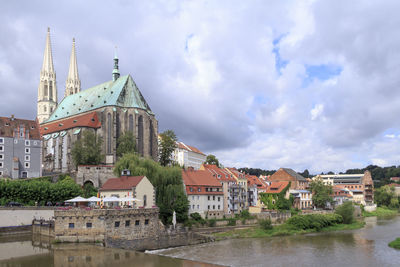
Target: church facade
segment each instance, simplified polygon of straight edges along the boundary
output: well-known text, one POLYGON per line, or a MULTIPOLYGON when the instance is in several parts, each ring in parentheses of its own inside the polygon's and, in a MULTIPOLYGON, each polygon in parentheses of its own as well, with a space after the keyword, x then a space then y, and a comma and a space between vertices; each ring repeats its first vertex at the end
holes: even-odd
POLYGON ((42 67, 38 98, 38 120, 40 124, 40 133, 43 139, 43 147, 42 160, 44 173, 61 172, 72 172, 76 169, 71 153, 74 142, 82 137, 83 131, 92 131, 98 137, 102 139, 102 154, 104 155, 103 164, 112 165, 116 162, 117 139, 127 131, 132 131, 136 139, 137 152, 142 156, 158 160, 157 136, 158 132, 158 121, 130 75, 120 76, 117 57, 114 58, 114 69, 112 73, 112 80, 108 81, 85 90, 81 90, 75 48, 75 40, 73 40, 69 70, 64 98, 60 103, 55 102, 57 92, 52 92, 51 97, 49 84, 53 81, 49 77, 54 77, 54 82, 51 89, 56 88, 55 76, 51 53, 50 35, 49 30, 47 34, 44 62, 42 67))

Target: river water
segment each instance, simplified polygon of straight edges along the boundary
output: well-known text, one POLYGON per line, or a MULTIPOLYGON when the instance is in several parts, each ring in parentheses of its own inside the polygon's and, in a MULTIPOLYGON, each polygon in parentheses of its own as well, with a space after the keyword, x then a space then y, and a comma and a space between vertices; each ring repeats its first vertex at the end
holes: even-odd
POLYGON ((110 266, 114 267, 121 266, 167 267, 171 266, 194 267, 209 267, 218 265, 233 266, 361 266, 400 266, 400 251, 387 247, 389 242, 400 236, 400 216, 392 218, 380 219, 374 217, 366 218, 366 225, 363 229, 355 230, 269 238, 249 239, 233 239, 193 246, 182 247, 152 252, 147 254, 127 250, 106 248, 100 246, 88 244, 52 244, 48 238, 27 236, 0 239, 0 267, 22 267, 79 266, 110 266))

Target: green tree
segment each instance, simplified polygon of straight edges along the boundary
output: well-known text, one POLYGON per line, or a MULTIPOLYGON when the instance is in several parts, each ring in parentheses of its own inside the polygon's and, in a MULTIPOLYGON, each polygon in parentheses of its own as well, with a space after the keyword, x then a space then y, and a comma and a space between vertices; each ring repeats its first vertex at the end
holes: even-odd
POLYGON ((166 166, 170 164, 172 161, 171 157, 173 152, 177 146, 176 144, 177 140, 177 138, 175 134, 172 130, 167 130, 160 134, 160 163, 162 166, 166 166))
POLYGON ((135 153, 136 151, 136 141, 133 132, 129 131, 126 132, 118 138, 117 143, 117 155, 118 157, 122 157, 124 153, 135 153))
POLYGON ((375 189, 374 197, 375 203, 379 206, 384 206, 392 208, 399 208, 399 204, 398 199, 395 193, 395 187, 386 185, 379 188, 375 189))
POLYGON ((333 190, 331 185, 325 185, 322 180, 323 179, 315 179, 317 180, 313 180, 310 184, 310 188, 312 192, 312 200, 315 206, 319 208, 325 208, 328 202, 332 203, 333 201, 332 194, 333 196, 333 190))
POLYGON ((89 131, 83 131, 83 140, 77 140, 74 144, 71 152, 73 160, 76 166, 83 164, 93 165, 97 165, 101 162, 103 158, 101 146, 102 144, 102 139, 96 136, 93 132, 89 131))
POLYGON ((215 157, 217 156, 211 154, 207 155, 206 159, 205 164, 214 165, 218 166, 216 167, 220 167, 220 165, 219 160, 215 157))
POLYGON ((94 187, 92 183, 86 183, 85 185, 84 183, 83 190, 83 197, 88 198, 93 196, 97 196, 98 190, 94 187))
POLYGON ((171 167, 164 167, 150 159, 140 158, 137 154, 127 153, 122 156, 115 165, 114 172, 115 175, 120 176, 123 169, 129 169, 132 176, 146 176, 150 181, 156 190, 156 203, 160 210, 160 219, 165 223, 171 223, 174 210, 176 213, 177 222, 185 222, 188 218, 187 214, 188 212, 189 203, 185 193, 182 178, 182 172, 181 168, 175 166, 171 167))
POLYGON ((348 201, 344 203, 336 208, 335 213, 341 215, 343 219, 343 223, 347 224, 351 224, 354 220, 354 207, 351 201, 348 201))

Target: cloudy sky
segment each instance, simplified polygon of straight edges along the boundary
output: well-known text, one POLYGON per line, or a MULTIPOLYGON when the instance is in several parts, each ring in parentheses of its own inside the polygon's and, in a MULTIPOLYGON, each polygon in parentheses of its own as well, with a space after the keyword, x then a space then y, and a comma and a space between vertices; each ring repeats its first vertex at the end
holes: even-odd
POLYGON ((225 166, 271 168, 290 167, 300 172, 307 168, 314 173, 328 170, 339 171, 374 164, 382 166, 399 165, 400 143, 400 1, 392 1, 230 1, 38 1, 1 1, 0 15, 0 115, 34 119, 36 112, 37 90, 47 27, 51 27, 51 36, 59 99, 63 96, 72 40, 75 36, 80 77, 84 89, 111 79, 114 47, 118 47, 121 74, 131 74, 159 121, 159 131, 173 129, 181 141, 197 147, 204 152, 215 154, 225 166))

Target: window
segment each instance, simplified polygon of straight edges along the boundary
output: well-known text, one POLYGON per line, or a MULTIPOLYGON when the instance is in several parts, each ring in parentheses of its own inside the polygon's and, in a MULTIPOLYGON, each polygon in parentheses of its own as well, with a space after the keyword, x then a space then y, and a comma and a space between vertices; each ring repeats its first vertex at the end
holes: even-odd
POLYGON ((30 155, 25 155, 25 161, 30 161, 30 155))
POLYGON ((215 200, 215 196, 213 196, 213 200, 215 200))
POLYGON ((3 160, 4 159, 4 155, 2 154, 0 154, 0 160, 3 160))
POLYGON ((25 148, 25 152, 26 154, 30 154, 30 148, 25 148))
POLYGON ((197 205, 197 209, 199 209, 199 205, 197 205))
POLYGON ((213 205, 213 210, 215 210, 215 205, 213 205))
POLYGON ((28 176, 28 172, 24 171, 22 173, 22 178, 27 178, 28 176))
POLYGON ((210 209, 210 205, 208 205, 208 211, 210 209))
POLYGON ((201 192, 201 188, 198 188, 198 192, 201 192))
POLYGON ((25 168, 30 168, 30 163, 29 162, 25 162, 25 168))
POLYGON ((218 197, 218 201, 220 201, 220 197, 218 197))
POLYGON ((4 146, 1 145, 0 147, 0 151, 4 151, 4 146))
POLYGON ((111 140, 112 128, 111 130, 112 124, 111 119, 111 115, 109 112, 107 115, 107 154, 111 154, 111 140))
POLYGON ((194 200, 194 196, 192 196, 192 200, 194 200))
POLYGON ((135 223, 136 226, 140 225, 140 221, 138 220, 136 220, 135 223))
POLYGON ((37 145, 37 141, 34 141, 34 145, 37 145))
POLYGON ((3 162, 0 162, 0 168, 3 168, 3 162))
POLYGON ((149 219, 145 219, 145 225, 148 225, 149 223, 149 219))
POLYGON ((192 209, 196 208, 195 207, 195 205, 192 205, 192 209))
POLYGON ((0 144, 4 144, 4 138, 0 138, 0 144))
POLYGON ((90 222, 86 223, 86 228, 92 228, 92 224, 93 223, 90 222))
POLYGON ((143 116, 139 116, 138 123, 138 151, 139 155, 144 156, 144 133, 143 120, 143 116))
POLYGON ((199 196, 197 196, 198 201, 199 200, 199 196))
POLYGON ((143 197, 143 206, 146 207, 147 205, 147 197, 145 194, 143 197))
POLYGON ((120 226, 120 221, 116 221, 114 225, 116 229, 117 228, 120 226))
POLYGON ((74 228, 74 223, 69 223, 69 227, 70 229, 74 228))
POLYGON ((1 172, 0 170, 0 176, 4 175, 3 174, 2 170, 1 172))
POLYGON ((220 209, 220 205, 218 205, 218 209, 220 209))
POLYGON ((193 188, 191 187, 189 188, 190 192, 193 192, 193 188))
POLYGON ((130 225, 130 220, 126 220, 125 223, 125 227, 129 227, 130 225))
POLYGON ((208 196, 208 200, 210 200, 210 196, 208 196))
POLYGON ((25 146, 30 146, 30 141, 29 140, 25 140, 25 146))

